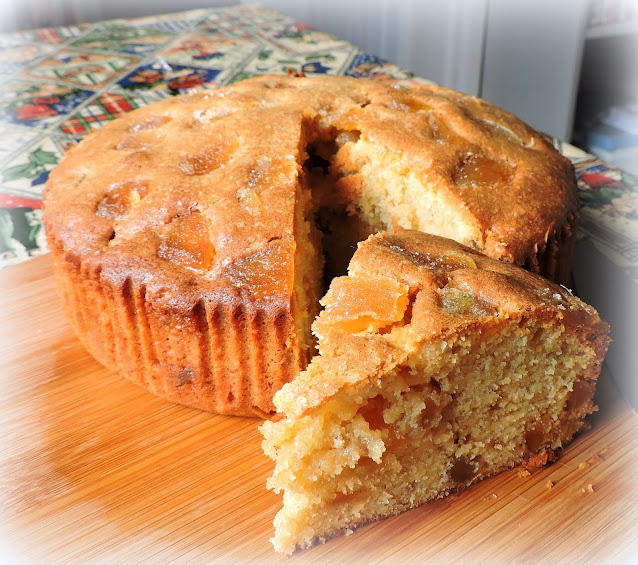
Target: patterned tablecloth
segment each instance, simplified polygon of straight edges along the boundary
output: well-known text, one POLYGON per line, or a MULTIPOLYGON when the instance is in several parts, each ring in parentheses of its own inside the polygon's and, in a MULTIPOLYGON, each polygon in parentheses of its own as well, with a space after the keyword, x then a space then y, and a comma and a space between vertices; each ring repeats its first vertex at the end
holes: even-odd
MULTIPOLYGON (((237 6, 230 8, 198 10, 141 19, 118 20, 0 35, 0 242, 0 268, 47 251, 41 220, 41 193, 49 173, 66 150, 84 138, 92 130, 129 111, 153 101, 187 91, 219 87, 254 75, 303 71, 306 75, 329 74, 378 79, 397 78, 412 82, 427 82, 411 73, 335 37, 313 29, 279 13, 257 6, 237 6)), ((557 146, 575 165, 582 200, 581 237, 587 237, 609 258, 638 282, 638 179, 567 144, 556 142, 557 146)))

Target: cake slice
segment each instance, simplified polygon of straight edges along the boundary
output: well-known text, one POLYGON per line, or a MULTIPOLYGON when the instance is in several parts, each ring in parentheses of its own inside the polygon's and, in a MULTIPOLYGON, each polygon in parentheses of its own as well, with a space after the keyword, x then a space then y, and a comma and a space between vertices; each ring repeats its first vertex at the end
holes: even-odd
POLYGON ((561 287, 512 265, 492 260, 453 241, 417 232, 404 231, 392 235, 385 233, 372 236, 360 244, 349 266, 349 276, 334 279, 322 303, 325 308, 313 326, 320 350, 307 369, 275 395, 275 404, 283 417, 263 424, 264 450, 277 464, 267 486, 283 495, 283 507, 276 517, 273 543, 277 551, 289 553, 366 523, 404 511, 520 464, 522 460, 565 445, 584 424, 584 417, 595 410, 592 398, 608 342, 608 327, 593 309, 561 287))

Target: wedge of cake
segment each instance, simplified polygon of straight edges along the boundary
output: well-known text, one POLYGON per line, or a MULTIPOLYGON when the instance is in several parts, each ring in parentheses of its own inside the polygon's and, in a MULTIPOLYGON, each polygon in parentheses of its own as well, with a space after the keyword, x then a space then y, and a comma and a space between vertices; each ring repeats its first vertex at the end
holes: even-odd
POLYGON ((593 309, 559 286, 510 264, 496 261, 450 240, 411 231, 375 235, 360 244, 350 264, 348 276, 335 278, 322 302, 325 308, 313 326, 320 353, 303 373, 274 396, 281 419, 263 423, 264 451, 277 462, 268 487, 283 494, 283 507, 275 519, 274 547, 286 554, 369 522, 405 511, 513 467, 540 452, 564 446, 584 424, 584 417, 595 410, 593 399, 595 385, 609 341, 608 327, 593 309))

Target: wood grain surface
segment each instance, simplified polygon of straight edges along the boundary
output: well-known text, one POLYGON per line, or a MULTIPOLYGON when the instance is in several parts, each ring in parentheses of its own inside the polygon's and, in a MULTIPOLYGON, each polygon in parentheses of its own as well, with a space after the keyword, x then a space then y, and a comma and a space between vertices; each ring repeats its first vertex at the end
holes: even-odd
POLYGON ((272 533, 272 520, 280 504, 279 497, 264 488, 273 463, 262 454, 257 420, 208 414, 164 402, 109 371, 88 355, 73 334, 60 309, 48 255, 0 271, 0 561, 32 563, 410 563, 630 563, 638 554, 638 417, 619 396, 608 374, 601 375, 597 396, 600 409, 590 420, 592 426, 561 453, 557 462, 526 477, 514 469, 459 493, 286 558, 275 554, 268 540, 272 533))

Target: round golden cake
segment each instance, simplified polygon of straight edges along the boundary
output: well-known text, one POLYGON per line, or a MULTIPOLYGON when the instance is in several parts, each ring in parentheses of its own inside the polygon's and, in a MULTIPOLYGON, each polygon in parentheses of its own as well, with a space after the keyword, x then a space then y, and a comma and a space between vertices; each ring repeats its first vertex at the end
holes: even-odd
POLYGON ((495 258, 522 266, 559 282, 568 282, 579 202, 572 167, 544 137, 513 116, 480 99, 434 86, 408 86, 342 77, 293 77, 265 76, 217 89, 163 100, 130 113, 104 126, 68 152, 51 174, 44 195, 44 221, 64 306, 81 341, 100 362, 168 400, 219 413, 268 417, 274 410, 271 397, 306 365, 314 349, 310 326, 317 313, 324 282, 324 258, 329 275, 338 274, 354 252, 357 242, 378 231, 406 228, 448 237, 495 258))

